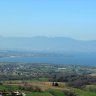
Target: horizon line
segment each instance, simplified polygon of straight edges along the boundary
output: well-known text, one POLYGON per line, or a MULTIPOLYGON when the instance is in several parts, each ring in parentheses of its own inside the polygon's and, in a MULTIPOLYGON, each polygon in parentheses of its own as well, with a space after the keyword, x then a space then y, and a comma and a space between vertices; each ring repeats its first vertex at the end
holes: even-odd
POLYGON ((42 36, 39 35, 35 36, 4 36, 0 35, 0 38, 31 38, 38 37, 51 38, 67 38, 80 41, 96 41, 96 39, 79 39, 71 37, 63 36, 46 36, 48 35, 42 36))

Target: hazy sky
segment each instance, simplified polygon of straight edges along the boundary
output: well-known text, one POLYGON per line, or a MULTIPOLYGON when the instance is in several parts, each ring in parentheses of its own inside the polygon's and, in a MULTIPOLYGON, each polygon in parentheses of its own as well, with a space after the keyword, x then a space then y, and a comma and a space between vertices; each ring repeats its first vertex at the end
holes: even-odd
POLYGON ((96 0, 0 0, 0 36, 20 36, 24 37, 41 36, 53 36, 51 37, 58 36, 71 37, 77 39, 88 39, 86 40, 93 39, 91 40, 95 39, 96 41, 96 0))

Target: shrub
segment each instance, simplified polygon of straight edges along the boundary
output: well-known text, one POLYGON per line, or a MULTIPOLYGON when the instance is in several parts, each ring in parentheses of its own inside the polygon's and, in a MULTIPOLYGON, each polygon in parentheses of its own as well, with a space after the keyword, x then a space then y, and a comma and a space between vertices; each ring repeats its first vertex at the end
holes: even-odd
POLYGON ((60 85, 56 82, 54 82, 53 81, 52 86, 58 86, 60 85))

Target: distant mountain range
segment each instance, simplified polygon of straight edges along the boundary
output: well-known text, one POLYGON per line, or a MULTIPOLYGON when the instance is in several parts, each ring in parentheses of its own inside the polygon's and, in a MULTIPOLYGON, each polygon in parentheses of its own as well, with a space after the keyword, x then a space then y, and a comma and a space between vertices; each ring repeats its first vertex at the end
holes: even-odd
POLYGON ((71 38, 61 37, 30 37, 32 38, 28 37, 0 37, 0 49, 3 50, 22 50, 37 51, 46 51, 55 52, 53 51, 60 52, 64 51, 69 52, 96 52, 96 40, 85 41, 72 39, 71 38))

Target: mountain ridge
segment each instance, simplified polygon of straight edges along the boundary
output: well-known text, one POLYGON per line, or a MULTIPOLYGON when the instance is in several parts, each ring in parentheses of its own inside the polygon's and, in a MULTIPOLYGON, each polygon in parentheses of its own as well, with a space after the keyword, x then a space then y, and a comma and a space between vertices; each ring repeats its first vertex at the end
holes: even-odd
POLYGON ((15 49, 28 50, 39 50, 40 52, 40 50, 44 51, 42 50, 47 51, 68 51, 72 52, 70 51, 76 52, 74 51, 79 52, 96 52, 96 40, 77 40, 67 37, 48 37, 42 36, 38 36, 36 37, 0 37, 0 49, 13 49, 11 50, 15 49))

